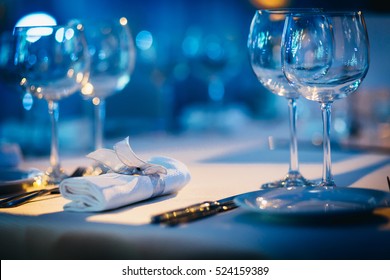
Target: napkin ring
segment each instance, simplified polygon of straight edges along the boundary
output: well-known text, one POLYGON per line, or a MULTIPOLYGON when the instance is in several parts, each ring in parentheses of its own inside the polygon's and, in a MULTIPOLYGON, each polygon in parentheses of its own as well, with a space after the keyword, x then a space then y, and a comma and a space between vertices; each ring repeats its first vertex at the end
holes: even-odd
POLYGON ((150 163, 139 158, 132 149, 129 142, 129 136, 114 145, 114 150, 104 149, 99 149, 87 155, 87 157, 93 159, 107 168, 109 173, 115 173, 124 175, 141 176, 148 176, 150 179, 153 186, 153 192, 152 197, 160 196, 165 191, 165 182, 163 177, 167 174, 166 168, 160 165, 150 163))

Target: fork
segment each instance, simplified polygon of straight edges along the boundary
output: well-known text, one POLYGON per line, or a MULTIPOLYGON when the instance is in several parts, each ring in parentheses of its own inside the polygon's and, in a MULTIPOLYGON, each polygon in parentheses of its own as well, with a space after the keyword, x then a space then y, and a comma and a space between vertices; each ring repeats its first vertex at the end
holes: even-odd
MULTIPOLYGON (((59 187, 53 187, 55 188, 37 190, 20 194, 14 195, 10 197, 4 199, 0 201, 0 208, 8 208, 18 206, 23 204, 33 199, 33 198, 47 194, 60 194, 59 187)), ((83 176, 87 168, 83 167, 79 167, 75 169, 75 171, 67 178, 72 177, 78 177, 83 176)))

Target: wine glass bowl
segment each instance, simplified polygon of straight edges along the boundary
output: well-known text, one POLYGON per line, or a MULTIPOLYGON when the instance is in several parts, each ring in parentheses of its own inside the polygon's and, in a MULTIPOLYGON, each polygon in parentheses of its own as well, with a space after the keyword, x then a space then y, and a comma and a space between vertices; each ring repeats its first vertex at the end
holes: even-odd
POLYGON ((58 124, 59 110, 58 101, 78 91, 81 87, 88 80, 89 68, 89 56, 87 51, 85 38, 83 34, 83 27, 80 23, 76 25, 40 26, 15 27, 13 34, 15 41, 15 49, 14 62, 19 78, 19 83, 25 92, 30 93, 40 99, 45 99, 48 103, 48 108, 51 121, 51 132, 50 167, 47 171, 47 178, 45 179, 48 184, 58 184, 61 180, 67 176, 61 168, 58 147, 58 124))
POLYGON ((39 98, 43 98, 49 101, 59 100, 74 93, 79 89, 81 84, 85 83, 88 79, 88 72, 85 71, 88 67, 88 62, 84 48, 80 46, 85 42, 83 37, 75 34, 78 28, 63 26, 45 26, 43 27, 16 27, 14 31, 19 40, 17 47, 16 63, 21 77, 20 84, 24 90, 39 98))
MULTIPOLYGON (((297 114, 296 101, 299 97, 299 93, 290 85, 282 70, 281 57, 281 44, 285 19, 288 14, 294 9, 277 9, 273 10, 257 10, 251 22, 247 45, 251 65, 254 73, 261 84, 271 92, 279 96, 285 97, 288 101, 290 130, 290 159, 289 170, 285 178, 277 181, 263 184, 261 188, 282 187, 289 187, 310 186, 314 184, 302 176, 299 170, 298 155, 298 150, 296 132, 296 124, 297 114)), ((307 9, 301 9, 302 13, 307 9)), ((307 11, 313 11, 311 8, 307 11)))
POLYGON ((319 186, 331 187, 335 186, 331 170, 331 153, 330 140, 331 106, 334 101, 344 98, 353 93, 359 88, 369 69, 369 40, 364 18, 362 12, 347 11, 345 12, 334 12, 312 13, 305 14, 299 13, 292 14, 287 16, 284 31, 282 47, 282 57, 283 71, 290 84, 304 97, 309 100, 319 102, 322 110, 324 138, 323 142, 324 156, 322 181, 319 186))
POLYGON ((284 21, 286 11, 272 10, 260 10, 255 13, 254 17, 252 20, 251 27, 248 39, 248 47, 252 69, 258 79, 268 90, 277 95, 289 98, 298 98, 299 94, 291 87, 281 70, 280 47, 284 21))
POLYGON ((118 20, 103 21, 83 21, 91 62, 89 81, 85 84, 81 90, 82 95, 86 100, 91 100, 95 110, 95 115, 94 148, 97 149, 104 147, 104 140, 105 102, 106 98, 122 91, 129 82, 135 65, 135 49, 132 36, 129 28, 127 24, 127 19, 122 17, 118 20))

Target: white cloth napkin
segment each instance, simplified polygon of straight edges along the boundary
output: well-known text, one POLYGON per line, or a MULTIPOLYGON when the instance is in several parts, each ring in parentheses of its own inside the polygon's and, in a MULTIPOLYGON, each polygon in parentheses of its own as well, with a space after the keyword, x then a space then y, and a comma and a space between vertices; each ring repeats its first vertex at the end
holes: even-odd
POLYGON ((95 212, 113 209, 158 196, 176 192, 183 188, 190 180, 190 173, 186 166, 181 162, 172 158, 159 156, 154 157, 146 161, 144 161, 135 156, 128 143, 128 137, 114 146, 116 152, 112 153, 106 151, 113 151, 104 149, 95 151, 87 156, 96 159, 102 163, 102 159, 107 162, 106 166, 110 168, 110 164, 114 163, 118 172, 126 173, 127 172, 132 173, 134 169, 142 174, 130 175, 115 173, 114 170, 110 173, 96 176, 89 176, 69 178, 62 181, 59 187, 62 196, 72 201, 64 205, 64 210, 68 211, 87 212, 95 212), (128 154, 127 161, 122 158, 123 154, 128 154), (134 161, 132 157, 136 158, 138 166, 134 166, 134 161), (123 163, 122 166, 117 166, 119 161, 123 163), (124 167, 128 167, 127 171, 124 167))

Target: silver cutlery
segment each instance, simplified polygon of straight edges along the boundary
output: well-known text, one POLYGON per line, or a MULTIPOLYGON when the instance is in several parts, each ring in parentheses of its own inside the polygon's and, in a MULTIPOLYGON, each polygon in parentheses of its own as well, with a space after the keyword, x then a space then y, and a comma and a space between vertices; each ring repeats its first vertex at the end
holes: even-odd
POLYGON ((174 226, 179 224, 186 223, 211 216, 234 209, 239 206, 235 204, 234 199, 237 196, 232 196, 215 201, 206 201, 170 211, 156 215, 152 216, 151 223, 156 224, 162 224, 170 226, 174 226))
POLYGON ((14 196, 5 199, 0 202, 0 208, 9 208, 21 205, 33 199, 33 198, 47 194, 60 194, 59 189, 60 188, 56 187, 52 189, 45 189, 34 191, 29 192, 14 196))
MULTIPOLYGON (((9 208, 18 206, 23 204, 39 196, 41 196, 49 194, 60 194, 59 188, 57 187, 53 187, 55 188, 47 189, 42 189, 23 193, 11 196, 0 200, 0 208, 9 208)), ((83 176, 87 168, 83 167, 79 167, 68 177, 78 177, 83 176)))

